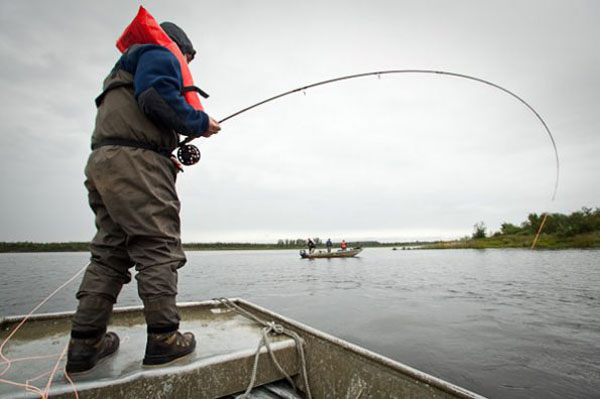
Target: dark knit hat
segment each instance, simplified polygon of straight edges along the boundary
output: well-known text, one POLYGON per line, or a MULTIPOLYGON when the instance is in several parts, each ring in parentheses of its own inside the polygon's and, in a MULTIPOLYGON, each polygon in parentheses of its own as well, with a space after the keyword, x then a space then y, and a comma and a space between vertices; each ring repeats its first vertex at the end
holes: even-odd
POLYGON ((196 53, 190 40, 184 31, 179 27, 175 24, 171 22, 164 22, 160 24, 160 25, 167 35, 176 43, 183 54, 188 54, 193 57, 196 53))

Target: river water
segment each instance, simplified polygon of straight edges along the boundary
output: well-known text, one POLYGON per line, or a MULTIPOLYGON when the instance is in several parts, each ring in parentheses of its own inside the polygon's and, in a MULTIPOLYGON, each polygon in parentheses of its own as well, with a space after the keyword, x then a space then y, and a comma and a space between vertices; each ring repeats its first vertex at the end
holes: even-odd
MULTIPOLYGON (((600 398, 600 250, 535 251, 506 249, 502 250, 424 250, 399 251, 366 248, 358 258, 302 260, 295 251, 222 251, 188 252, 188 263, 180 272, 179 301, 197 301, 220 297, 240 297, 331 334, 488 397, 497 398, 600 398)), ((27 313, 45 297, 87 263, 88 253, 42 253, 38 254, 0 254, 0 316, 27 313)), ((44 305, 39 312, 70 311, 76 308, 75 293, 80 277, 44 305)), ((134 281, 123 289, 117 306, 140 305, 134 281)))

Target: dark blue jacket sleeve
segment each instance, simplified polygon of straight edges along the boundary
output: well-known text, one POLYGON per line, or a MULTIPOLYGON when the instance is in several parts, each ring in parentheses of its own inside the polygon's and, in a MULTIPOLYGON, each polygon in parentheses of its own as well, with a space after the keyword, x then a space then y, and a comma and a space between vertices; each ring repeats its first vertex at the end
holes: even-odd
POLYGON ((181 134, 193 136, 202 136, 206 131, 208 126, 209 118, 207 114, 192 107, 188 104, 182 94, 182 76, 179 62, 175 56, 166 48, 154 45, 147 45, 122 58, 122 67, 134 75, 134 94, 143 112, 156 123, 176 131, 181 134))

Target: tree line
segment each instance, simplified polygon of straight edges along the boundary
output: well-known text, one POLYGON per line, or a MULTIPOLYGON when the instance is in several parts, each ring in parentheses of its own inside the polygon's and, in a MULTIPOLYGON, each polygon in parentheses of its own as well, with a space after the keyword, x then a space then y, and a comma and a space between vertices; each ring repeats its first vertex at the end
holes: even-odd
MULTIPOLYGON (((600 232, 600 208, 595 208, 581 207, 583 208, 570 214, 552 213, 548 214, 542 230, 542 234, 555 235, 562 237, 572 237, 581 234, 596 232, 600 232)), ((511 223, 502 223, 500 230, 491 234, 491 236, 520 235, 533 235, 537 233, 544 218, 545 214, 530 213, 525 221, 518 226, 511 223)), ((471 238, 485 238, 487 229, 484 222, 479 222, 474 225, 474 230, 471 238)))

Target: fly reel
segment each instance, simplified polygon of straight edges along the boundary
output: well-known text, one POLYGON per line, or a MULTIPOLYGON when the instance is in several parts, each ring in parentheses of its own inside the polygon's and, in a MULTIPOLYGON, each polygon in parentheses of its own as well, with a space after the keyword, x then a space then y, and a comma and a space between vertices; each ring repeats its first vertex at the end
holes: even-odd
POLYGON ((198 163, 201 158, 200 150, 195 145, 186 144, 179 147, 177 153, 177 158, 183 165, 190 166, 198 163))

